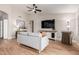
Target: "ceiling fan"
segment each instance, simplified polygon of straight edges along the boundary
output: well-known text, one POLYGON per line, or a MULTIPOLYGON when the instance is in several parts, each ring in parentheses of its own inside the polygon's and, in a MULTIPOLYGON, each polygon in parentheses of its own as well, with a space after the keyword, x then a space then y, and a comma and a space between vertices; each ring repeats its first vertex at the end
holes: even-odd
POLYGON ((41 12, 43 11, 39 9, 38 8, 35 3, 34 5, 33 3, 33 7, 30 7, 26 6, 29 10, 27 11, 34 11, 32 12, 36 13, 38 12, 36 11, 41 12))

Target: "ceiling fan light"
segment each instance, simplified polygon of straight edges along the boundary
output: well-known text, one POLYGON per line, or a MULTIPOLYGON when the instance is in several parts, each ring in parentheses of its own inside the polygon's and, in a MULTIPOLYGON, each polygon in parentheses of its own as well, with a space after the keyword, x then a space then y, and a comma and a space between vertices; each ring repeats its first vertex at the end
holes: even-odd
POLYGON ((35 11, 34 8, 33 11, 35 11))

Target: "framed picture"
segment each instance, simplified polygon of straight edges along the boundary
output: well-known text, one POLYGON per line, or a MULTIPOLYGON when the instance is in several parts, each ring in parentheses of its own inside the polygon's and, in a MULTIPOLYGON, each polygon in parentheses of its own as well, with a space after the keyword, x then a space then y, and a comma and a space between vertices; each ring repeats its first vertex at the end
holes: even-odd
POLYGON ((17 19, 16 22, 17 27, 23 29, 25 28, 25 24, 24 20, 17 19))

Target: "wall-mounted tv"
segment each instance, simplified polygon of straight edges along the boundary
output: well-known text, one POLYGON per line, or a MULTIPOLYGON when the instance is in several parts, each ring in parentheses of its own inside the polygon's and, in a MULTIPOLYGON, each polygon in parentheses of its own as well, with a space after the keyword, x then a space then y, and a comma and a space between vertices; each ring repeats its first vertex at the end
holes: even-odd
POLYGON ((53 20, 43 20, 41 23, 41 28, 50 28, 55 29, 55 19, 51 19, 53 20))

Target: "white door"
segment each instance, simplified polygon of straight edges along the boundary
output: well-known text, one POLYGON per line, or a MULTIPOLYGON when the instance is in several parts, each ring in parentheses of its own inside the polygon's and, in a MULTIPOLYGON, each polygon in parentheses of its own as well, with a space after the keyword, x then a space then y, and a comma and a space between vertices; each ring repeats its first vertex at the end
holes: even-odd
POLYGON ((3 28, 1 27, 3 27, 2 23, 3 24, 1 19, 0 24, 0 38, 4 37, 3 36, 3 28))
POLYGON ((2 27, 4 27, 4 31, 3 38, 6 39, 7 39, 8 35, 7 34, 8 29, 7 31, 8 27, 7 29, 8 24, 8 20, 7 19, 3 19, 5 20, 2 22, 4 22, 4 26, 2 27))

